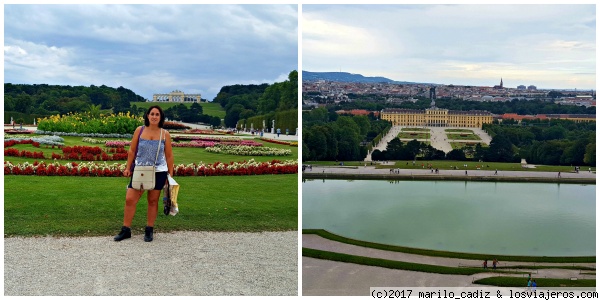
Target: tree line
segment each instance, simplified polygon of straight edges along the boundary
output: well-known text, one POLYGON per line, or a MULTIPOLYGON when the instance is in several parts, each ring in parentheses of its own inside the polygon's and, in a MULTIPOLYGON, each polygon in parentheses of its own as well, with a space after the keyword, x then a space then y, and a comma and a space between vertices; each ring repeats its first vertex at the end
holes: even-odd
POLYGON ((290 72, 286 81, 272 84, 250 85, 238 85, 223 86, 213 101, 220 104, 226 111, 224 122, 226 127, 235 127, 240 119, 247 119, 255 116, 268 114, 274 112, 281 112, 298 108, 298 72, 295 70, 290 72))
POLYGON ((4 90, 5 95, 4 102, 4 110, 28 114, 33 114, 46 116, 56 114, 65 114, 69 112, 82 112, 88 110, 91 105, 99 105, 101 109, 112 109, 114 113, 122 112, 130 111, 130 102, 145 102, 144 98, 136 94, 132 91, 121 86, 115 89, 104 85, 98 86, 92 85, 88 87, 84 86, 69 86, 41 84, 18 84, 4 83, 4 90))
POLYGON ((363 160, 367 154, 367 149, 373 139, 390 126, 390 122, 383 120, 377 120, 373 115, 367 116, 361 116, 339 115, 333 111, 328 111, 324 108, 318 108, 308 112, 303 112, 302 118, 303 122, 303 155, 302 159, 305 161, 334 160, 344 161, 359 160, 363 160))
POLYGON ((507 150, 506 156, 513 155, 526 159, 528 163, 551 165, 570 165, 577 166, 586 165, 595 166, 596 140, 596 122, 576 122, 568 120, 555 120, 533 120, 526 126, 520 125, 494 124, 485 124, 483 128, 495 139, 501 139, 507 150))

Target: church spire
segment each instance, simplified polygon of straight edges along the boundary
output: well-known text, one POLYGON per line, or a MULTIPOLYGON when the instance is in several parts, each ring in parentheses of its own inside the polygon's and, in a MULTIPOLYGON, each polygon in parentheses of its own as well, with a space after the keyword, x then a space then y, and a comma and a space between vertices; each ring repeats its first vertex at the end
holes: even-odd
POLYGON ((503 81, 501 77, 500 88, 503 88, 503 81))

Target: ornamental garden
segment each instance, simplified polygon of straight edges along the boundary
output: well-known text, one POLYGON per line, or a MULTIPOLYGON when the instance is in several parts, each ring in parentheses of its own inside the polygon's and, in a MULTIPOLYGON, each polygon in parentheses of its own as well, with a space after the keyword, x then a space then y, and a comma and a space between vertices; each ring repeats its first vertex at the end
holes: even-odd
MULTIPOLYGON (((40 120, 38 131, 23 135, 6 135, 4 143, 4 175, 72 176, 122 176, 126 165, 127 155, 132 134, 126 132, 132 132, 143 123, 143 119, 123 114, 97 118, 84 114, 75 114, 61 117, 55 116, 40 120)), ((221 132, 190 130, 170 129, 175 160, 175 176, 193 176, 288 174, 297 173, 297 142, 288 142, 263 138, 245 139, 240 137, 226 136, 221 132), (194 160, 194 155, 200 160, 194 160)), ((172 123, 164 127, 175 127, 172 123)))
MULTIPOLYGON (((5 202, 5 235, 37 235, 41 234, 64 235, 111 235, 121 222, 127 179, 123 176, 132 134, 137 127, 143 125, 143 118, 126 114, 93 116, 85 113, 54 116, 39 120, 37 131, 22 131, 18 134, 5 134, 4 146, 5 202), (61 200, 76 197, 63 205, 77 207, 77 214, 88 211, 89 219, 80 219, 85 224, 96 218, 97 225, 72 226, 72 221, 63 224, 64 219, 54 207, 47 212, 21 204, 42 202, 60 206, 61 200), (110 212, 110 216, 100 214, 95 217, 98 203, 110 212), (43 226, 44 215, 56 218, 53 226, 43 226), (82 187, 91 194, 75 193, 69 185, 82 187), (37 188, 26 193, 32 185, 37 188)), ((248 231, 297 230, 298 145, 296 141, 274 140, 247 135, 235 135, 231 132, 207 130, 192 130, 178 123, 166 122, 164 128, 171 133, 175 164, 174 177, 181 186, 178 202, 181 208, 179 216, 168 218, 163 228, 173 230, 207 230, 248 231), (277 210, 277 216, 268 217, 277 210), (244 222, 237 220, 243 214, 244 222)), ((142 228, 146 218, 141 214, 133 220, 142 228)), ((145 195, 138 205, 138 210, 145 211, 145 195)))

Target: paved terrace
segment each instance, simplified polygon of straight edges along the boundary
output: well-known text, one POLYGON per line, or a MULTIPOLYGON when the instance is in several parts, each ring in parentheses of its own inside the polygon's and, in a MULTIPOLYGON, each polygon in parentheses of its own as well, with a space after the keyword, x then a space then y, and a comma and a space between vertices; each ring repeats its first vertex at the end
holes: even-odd
MULTIPOLYGON (((498 175, 494 175, 495 170, 468 170, 465 176, 465 170, 439 170, 439 175, 429 169, 391 169, 397 171, 397 174, 389 171, 390 169, 376 169, 375 165, 371 165, 366 161, 366 166, 354 167, 332 166, 313 166, 311 171, 308 169, 303 171, 303 175, 309 175, 306 177, 327 177, 327 175, 334 175, 339 174, 344 175, 364 175, 376 177, 377 174, 388 179, 396 177, 403 178, 415 176, 429 178, 432 180, 439 179, 448 179, 448 176, 467 180, 475 178, 486 178, 490 180, 499 180, 513 178, 537 178, 558 180, 558 172, 530 171, 498 171, 498 175)), ((596 176, 595 172, 581 171, 579 173, 571 172, 561 172, 561 179, 578 179, 595 180, 596 176)), ((393 165, 395 162, 389 162, 388 165, 393 165)), ((463 167, 460 164, 459 168, 463 167)))
MULTIPOLYGON (((523 277, 524 287, 526 283, 526 274, 479 273, 472 275, 451 275, 419 272, 402 270, 317 259, 308 257, 302 257, 302 294, 306 296, 311 295, 368 295, 370 287, 450 287, 481 286, 472 283, 476 280, 488 277, 502 276, 523 277)), ((427 256, 375 249, 343 243, 326 239, 314 234, 302 234, 302 247, 353 255, 424 264, 453 267, 482 267, 482 261, 474 260, 427 256)), ((535 270, 519 269, 520 272, 532 272, 532 279, 541 278, 563 278, 596 279, 595 275, 580 274, 580 270, 554 269, 547 269, 535 270)), ((551 266, 556 265, 595 267, 596 263, 537 263, 500 261, 498 267, 537 265, 551 266)), ((492 255, 488 264, 491 269, 492 255)))

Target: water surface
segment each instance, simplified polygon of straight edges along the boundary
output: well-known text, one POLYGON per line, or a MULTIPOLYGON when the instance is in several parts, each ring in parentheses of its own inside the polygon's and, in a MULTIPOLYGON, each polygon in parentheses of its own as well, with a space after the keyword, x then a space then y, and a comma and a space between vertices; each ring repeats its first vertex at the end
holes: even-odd
POLYGON ((429 249, 475 253, 542 256, 595 256, 595 185, 532 183, 429 181, 323 180, 306 180, 302 185, 303 201, 302 206, 303 228, 322 229, 351 238, 379 243, 429 249))

